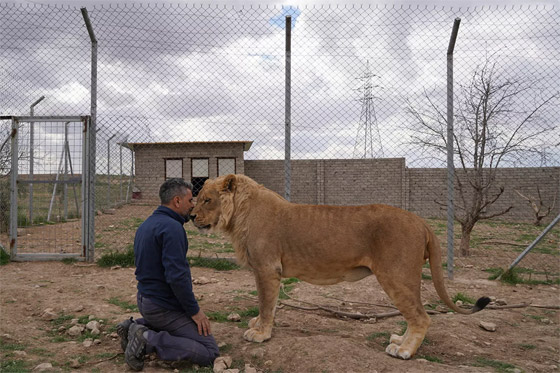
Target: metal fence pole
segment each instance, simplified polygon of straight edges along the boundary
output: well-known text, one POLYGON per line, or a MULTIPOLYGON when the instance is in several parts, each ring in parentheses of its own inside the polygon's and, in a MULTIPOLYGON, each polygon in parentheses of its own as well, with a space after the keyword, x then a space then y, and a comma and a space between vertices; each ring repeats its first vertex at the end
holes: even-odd
POLYGON ((110 142, 116 135, 117 134, 113 134, 107 141, 107 153, 108 151, 107 160, 107 189, 106 204, 109 209, 111 207, 110 196, 111 179, 110 172, 110 142))
MULTIPOLYGON (((447 52, 447 168, 448 172, 447 179, 447 267, 448 278, 452 280, 454 276, 454 272, 453 268, 454 262, 454 178, 453 145, 453 118, 454 113, 453 106, 453 54, 456 40, 460 23, 460 18, 455 18, 447 52)), ((432 265, 439 265, 439 263, 433 263, 432 265)))
POLYGON ((284 164, 285 172, 285 197, 289 202, 291 198, 291 16, 286 16, 285 21, 286 32, 285 53, 285 160, 284 164))
POLYGON ((119 204, 123 202, 123 182, 122 184, 123 174, 122 155, 122 144, 119 144, 119 162, 120 166, 119 179, 119 185, 120 189, 119 194, 119 204))
POLYGON ((66 122, 64 126, 64 150, 63 155, 64 153, 64 174, 63 181, 64 179, 63 190, 63 202, 64 216, 65 222, 68 218, 68 166, 69 154, 68 149, 69 151, 68 140, 68 126, 70 122, 66 122))
POLYGON ((17 254, 17 236, 18 214, 18 192, 17 187, 18 165, 18 137, 19 123, 16 119, 12 119, 11 146, 11 169, 10 198, 10 253, 12 260, 17 254))
MULTIPOLYGON (((86 240, 83 243, 85 247, 86 260, 89 262, 94 262, 95 226, 95 187, 96 165, 96 123, 97 101, 97 42, 89 16, 85 6, 81 11, 91 42, 91 103, 89 125, 86 134, 88 138, 88 143, 86 155, 88 164, 87 197, 84 195, 87 207, 87 218, 85 224, 87 231, 85 236, 86 240)), ((84 216, 86 210, 84 207, 84 216)))
MULTIPOLYGON (((29 180, 31 181, 29 184, 29 224, 33 226, 33 183, 32 183, 34 176, 34 122, 30 122, 30 152, 29 175, 29 180)), ((45 96, 41 96, 39 99, 30 105, 30 117, 34 116, 34 107, 39 104, 43 99, 44 101, 45 96)))

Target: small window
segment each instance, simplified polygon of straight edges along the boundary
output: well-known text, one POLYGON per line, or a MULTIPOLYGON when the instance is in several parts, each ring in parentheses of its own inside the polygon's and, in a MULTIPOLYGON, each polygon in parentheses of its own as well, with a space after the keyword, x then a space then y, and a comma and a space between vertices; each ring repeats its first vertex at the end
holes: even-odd
POLYGON ((209 177, 209 158, 202 158, 200 159, 192 159, 191 177, 191 181, 193 185, 193 196, 197 196, 199 192, 202 188, 205 182, 209 177))
POLYGON ((183 159, 165 159, 165 176, 166 180, 172 178, 183 178, 183 159))
POLYGON ((219 158, 218 161, 218 176, 222 176, 230 174, 235 174, 236 172, 235 162, 235 158, 219 158))

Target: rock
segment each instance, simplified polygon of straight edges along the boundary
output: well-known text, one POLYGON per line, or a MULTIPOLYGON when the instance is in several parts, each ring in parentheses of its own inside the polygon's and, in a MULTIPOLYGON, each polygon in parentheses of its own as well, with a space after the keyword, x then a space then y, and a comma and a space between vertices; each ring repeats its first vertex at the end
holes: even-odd
POLYGON ((200 277, 193 280, 193 284, 202 285, 219 282, 215 279, 209 279, 203 276, 200 277))
POLYGON ((419 358, 417 359, 415 359, 415 361, 423 363, 428 363, 428 360, 427 359, 419 358))
POLYGON ((52 370, 53 367, 51 363, 43 363, 38 365, 32 370, 37 371, 45 371, 52 370))
POLYGON ((75 325, 68 329, 67 334, 71 336, 77 336, 81 335, 82 330, 83 330, 81 326, 77 325, 75 325))
POLYGON ((70 362, 70 367, 74 369, 76 369, 80 367, 81 366, 78 360, 79 359, 71 359, 70 362))
POLYGON ((227 316, 227 320, 235 322, 237 322, 241 321, 241 318, 239 314, 237 313, 231 313, 227 316))
POLYGON ((232 357, 228 356, 224 356, 222 357, 218 357, 214 362, 213 372, 216 373, 224 373, 225 370, 231 366, 232 362, 232 357))
POLYGON ((272 366, 273 363, 272 360, 268 360, 266 361, 265 361, 264 365, 268 367, 272 366))
POLYGON ((218 343, 218 348, 222 348, 228 345, 226 344, 228 343, 221 341, 223 342, 218 343))
POLYGON ((263 359, 265 354, 265 349, 263 348, 257 348, 251 351, 252 358, 253 357, 260 359, 263 359))
POLYGON ((489 322, 480 321, 479 324, 479 326, 483 329, 487 331, 494 332, 496 331, 496 324, 489 322))
POLYGON ((457 300, 455 303, 456 305, 460 307, 461 305, 462 307, 463 303, 461 300, 457 300))
POLYGON ((60 326, 58 329, 59 332, 65 331, 66 329, 66 327, 64 326, 60 326))
POLYGON ((495 304, 499 306, 502 306, 507 305, 507 302, 503 299, 496 299, 495 304))
POLYGON ((465 354, 461 352, 456 352, 456 356, 461 357, 465 356, 465 354))
POLYGON ((224 373, 239 373, 239 369, 227 369, 222 372, 224 373))
POLYGON ((74 312, 80 312, 84 310, 84 306, 82 305, 80 305, 74 308, 74 312))
POLYGON ((89 321, 86 325, 86 328, 89 330, 100 329, 100 323, 98 321, 94 320, 91 320, 93 321, 89 321))
POLYGON ((256 368, 253 367, 249 364, 245 364, 245 367, 244 372, 247 373, 257 373, 257 372, 256 368))
POLYGON ((116 266, 112 266, 111 265, 110 270, 116 270, 122 268, 120 265, 114 265, 116 266))
POLYGON ((101 340, 99 339, 94 339, 93 343, 96 345, 97 345, 101 344, 101 340))
POLYGON ((95 336, 99 335, 100 334, 100 330, 96 328, 95 328, 91 330, 91 334, 95 336))
POLYGON ((77 325, 79 323, 79 319, 75 318, 76 319, 71 319, 71 320, 70 324, 73 325, 77 325))
POLYGON ((90 321, 95 319, 95 316, 93 315, 89 315, 88 317, 88 321, 89 319, 90 321))
POLYGON ((24 351, 19 350, 15 350, 13 351, 14 355, 22 357, 27 355, 28 354, 24 351))
POLYGON ((89 346, 90 348, 93 343, 93 339, 89 338, 88 338, 84 340, 82 344, 83 344, 83 346, 87 348, 88 348, 89 346))
POLYGON ((109 337, 112 338, 117 338, 119 337, 117 333, 115 332, 111 332, 113 333, 109 334, 109 337))
POLYGON ((57 318, 57 315, 52 308, 46 308, 41 315, 41 318, 44 320, 51 321, 57 318))

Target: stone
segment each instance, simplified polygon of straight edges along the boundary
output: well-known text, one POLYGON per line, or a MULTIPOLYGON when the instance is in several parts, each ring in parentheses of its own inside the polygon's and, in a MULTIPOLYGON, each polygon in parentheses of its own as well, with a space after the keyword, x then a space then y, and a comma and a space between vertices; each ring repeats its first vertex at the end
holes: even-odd
POLYGON ((93 339, 89 338, 88 338, 83 341, 82 345, 87 348, 88 348, 89 346, 90 348, 93 343, 93 339))
POLYGON ((216 373, 223 373, 227 370, 226 369, 230 367, 233 361, 231 356, 225 356, 221 357, 218 357, 214 362, 213 372, 216 373))
POLYGON ((74 369, 76 369, 80 367, 81 365, 78 360, 79 359, 71 359, 70 362, 70 367, 74 369))
POLYGON ((22 357, 27 355, 28 354, 24 351, 19 350, 15 350, 13 351, 14 355, 22 357))
POLYGON ((235 322, 237 322, 241 321, 241 318, 239 314, 237 313, 231 313, 227 316, 227 320, 235 322))
POLYGON ((86 328, 89 330, 100 329, 100 323, 98 321, 94 320, 91 320, 93 321, 89 321, 86 325, 86 328))
POLYGON ((499 306, 502 306, 507 305, 507 302, 503 299, 496 299, 495 304, 499 306))
POLYGON ((93 315, 89 315, 88 317, 88 321, 89 319, 90 321, 95 319, 95 316, 93 315))
POLYGON ((72 318, 70 324, 73 325, 77 325, 79 323, 79 319, 75 318, 73 320, 72 318))
POLYGON ((254 357, 258 359, 263 359, 265 354, 265 349, 263 348, 257 348, 251 351, 252 358, 253 357, 254 357))
POLYGON ((239 369, 227 369, 222 372, 224 373, 239 373, 239 369))
POLYGON ((77 325, 75 325, 68 329, 67 334, 71 336, 77 336, 81 335, 82 330, 83 330, 81 326, 77 325))
POLYGON ((257 373, 257 369, 253 367, 249 364, 245 364, 245 367, 244 372, 247 373, 257 373))
POLYGON ((80 305, 74 308, 74 312, 80 312, 84 310, 84 306, 82 305, 80 305))
POLYGON ((489 322, 480 321, 479 324, 479 326, 483 329, 487 331, 494 332, 496 331, 496 324, 489 322))
POLYGON ((99 335, 100 334, 100 330, 96 328, 95 328, 91 330, 91 334, 95 336, 99 335))
POLYGON ((52 308, 46 308, 41 315, 41 318, 44 320, 51 321, 57 318, 57 315, 52 308))
POLYGON ((52 364, 50 363, 42 363, 38 365, 32 370, 37 371, 45 371, 52 370, 53 368, 52 364))

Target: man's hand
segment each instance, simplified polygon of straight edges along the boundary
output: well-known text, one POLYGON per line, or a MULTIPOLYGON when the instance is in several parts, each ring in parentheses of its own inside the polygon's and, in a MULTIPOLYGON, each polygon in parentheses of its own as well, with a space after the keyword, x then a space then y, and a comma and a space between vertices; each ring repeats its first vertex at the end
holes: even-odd
POLYGON ((208 336, 211 332, 211 329, 209 320, 202 310, 199 310, 199 312, 191 317, 196 324, 197 324, 199 336, 200 335, 208 336))

